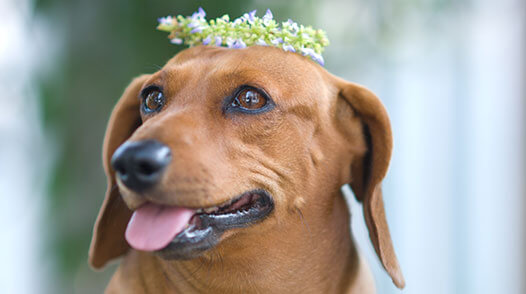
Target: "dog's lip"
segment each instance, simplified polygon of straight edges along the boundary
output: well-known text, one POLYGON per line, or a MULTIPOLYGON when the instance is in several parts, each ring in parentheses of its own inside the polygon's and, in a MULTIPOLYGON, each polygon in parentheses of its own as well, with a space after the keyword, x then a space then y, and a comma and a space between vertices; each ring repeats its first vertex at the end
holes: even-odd
POLYGON ((192 225, 192 221, 197 217, 201 216, 216 217, 220 218, 225 217, 231 214, 245 214, 255 204, 262 202, 266 205, 273 206, 274 205, 272 196, 265 190, 261 189, 254 190, 250 190, 228 200, 224 201, 217 205, 213 205, 199 208, 193 207, 185 207, 194 210, 194 214, 187 227, 192 225))
POLYGON ((273 200, 271 195, 266 190, 260 189, 256 189, 248 191, 242 193, 237 196, 222 201, 217 204, 203 205, 199 205, 179 203, 169 203, 155 199, 145 199, 139 203, 134 203, 134 206, 129 205, 129 207, 132 212, 135 211, 147 203, 151 203, 162 206, 175 206, 189 209, 194 210, 196 215, 206 213, 204 214, 209 214, 214 212, 220 209, 227 207, 236 202, 242 198, 247 195, 254 194, 263 194, 271 200, 273 200))
POLYGON ((267 191, 260 189, 245 192, 238 196, 224 202, 218 205, 197 209, 187 225, 165 248, 156 251, 157 254, 166 259, 186 259, 195 257, 218 244, 224 232, 231 229, 246 227, 261 221, 269 215, 274 210, 274 204, 272 196, 267 191))
MULTIPOLYGON (((229 208, 230 207, 235 204, 238 205, 242 204, 238 202, 246 200, 251 200, 246 198, 246 197, 254 195, 261 195, 263 191, 261 190, 251 190, 253 191, 248 191, 241 194, 236 197, 230 199, 222 202, 222 203, 216 205, 212 205, 200 208, 191 208, 196 210, 196 214, 211 214, 219 212, 229 208)), ((263 192, 266 194, 270 197, 271 196, 267 194, 269 193, 263 192)))

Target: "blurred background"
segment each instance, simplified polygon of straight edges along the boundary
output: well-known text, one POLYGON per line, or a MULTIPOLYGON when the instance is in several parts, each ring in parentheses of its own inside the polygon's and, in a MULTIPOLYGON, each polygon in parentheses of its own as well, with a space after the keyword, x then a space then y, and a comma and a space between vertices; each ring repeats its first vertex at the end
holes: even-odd
MULTIPOLYGON (((102 272, 94 272, 87 266, 87 255, 93 225, 106 188, 100 157, 103 134, 111 109, 130 80, 141 73, 152 73, 183 47, 169 44, 166 34, 155 30, 157 17, 173 14, 189 15, 201 5, 212 19, 227 13, 234 17, 256 8, 261 16, 268 7, 279 21, 293 20, 327 30, 331 44, 324 55, 327 69, 343 78, 363 84, 378 94, 386 105, 392 121, 395 140, 394 158, 384 188, 388 221, 407 284, 403 293, 526 293, 526 200, 526 118, 526 3, 522 0, 370 0, 280 1, 242 0, 237 1, 53 0, 1 0, 0 6, 0 103, 4 105, 0 120, 0 219, 2 227, 0 254, 0 293, 101 293, 116 267, 111 265, 102 272)), ((354 233, 374 272, 379 293, 400 293, 381 268, 370 245, 359 205, 349 197, 352 204, 354 233)))

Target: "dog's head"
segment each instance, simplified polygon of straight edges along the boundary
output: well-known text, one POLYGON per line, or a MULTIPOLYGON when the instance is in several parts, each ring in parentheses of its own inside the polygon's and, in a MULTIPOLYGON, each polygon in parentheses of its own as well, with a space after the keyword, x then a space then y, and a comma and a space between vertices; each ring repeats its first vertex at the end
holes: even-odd
POLYGON ((393 248, 385 216, 380 185, 387 171, 392 149, 392 136, 388 116, 380 100, 365 88, 335 77, 307 58, 276 48, 255 46, 242 49, 231 49, 201 46, 185 50, 174 57, 158 72, 136 78, 127 88, 112 113, 106 133, 103 159, 108 181, 108 191, 96 224, 90 254, 90 263, 97 268, 126 252, 130 244, 136 249, 153 251, 165 258, 193 258, 223 242, 239 239, 238 231, 247 234, 271 234, 277 223, 283 224, 298 211, 329 211, 342 184, 350 183, 358 200, 363 202, 364 212, 371 239, 379 258, 397 286, 402 287, 404 282, 393 248))

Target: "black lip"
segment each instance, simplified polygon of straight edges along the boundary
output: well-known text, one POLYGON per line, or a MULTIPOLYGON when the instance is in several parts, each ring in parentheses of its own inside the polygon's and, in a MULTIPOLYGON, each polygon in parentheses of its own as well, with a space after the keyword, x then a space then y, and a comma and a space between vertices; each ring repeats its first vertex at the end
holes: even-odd
POLYGON ((247 227, 263 220, 273 211, 274 207, 273 199, 267 191, 259 189, 246 192, 235 198, 229 206, 221 206, 220 210, 211 214, 203 213, 194 215, 191 221, 191 225, 176 236, 168 246, 155 252, 164 259, 189 259, 197 257, 205 251, 214 247, 218 244, 223 233, 230 229, 247 227), (228 209, 244 197, 250 197, 254 200, 240 210, 232 211, 228 209))

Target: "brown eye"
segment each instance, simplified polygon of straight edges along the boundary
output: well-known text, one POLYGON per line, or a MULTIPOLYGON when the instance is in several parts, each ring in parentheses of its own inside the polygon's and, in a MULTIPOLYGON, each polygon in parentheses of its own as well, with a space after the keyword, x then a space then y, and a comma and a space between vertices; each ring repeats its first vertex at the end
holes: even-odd
POLYGON ((267 100, 264 96, 254 89, 244 89, 237 95, 232 104, 232 106, 240 108, 246 110, 257 110, 262 108, 267 105, 267 100))
POLYGON ((165 101, 165 99, 163 93, 158 89, 150 89, 152 90, 146 92, 146 96, 143 103, 144 110, 146 113, 159 111, 164 105, 165 101))

